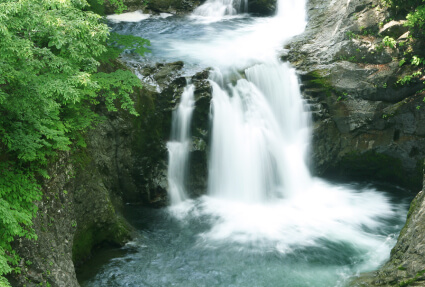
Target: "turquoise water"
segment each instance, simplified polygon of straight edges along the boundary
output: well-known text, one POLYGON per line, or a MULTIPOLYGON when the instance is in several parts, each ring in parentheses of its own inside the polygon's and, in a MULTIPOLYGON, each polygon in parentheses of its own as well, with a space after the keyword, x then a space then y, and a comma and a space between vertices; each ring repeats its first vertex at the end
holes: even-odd
MULTIPOLYGON (((308 115, 300 97, 295 73, 288 65, 279 63, 277 53, 287 38, 300 30, 293 18, 300 18, 289 10, 278 17, 255 18, 244 14, 206 21, 198 17, 151 17, 141 21, 110 23, 112 30, 119 33, 138 35, 151 40, 153 53, 141 59, 129 52, 124 58, 132 63, 184 61, 187 74, 213 65, 223 81, 213 82, 214 121, 213 140, 210 158, 210 170, 209 195, 196 199, 185 200, 169 208, 155 209, 128 205, 125 209, 126 216, 137 229, 135 240, 122 248, 103 250, 78 270, 78 278, 82 287, 117 286, 260 286, 316 287, 344 286, 349 278, 359 273, 376 269, 387 260, 405 220, 407 204, 411 197, 407 191, 386 185, 330 182, 311 176, 304 161, 308 150, 309 130, 307 117, 298 118, 302 112, 308 115), (223 75, 244 70, 246 77, 234 84, 223 75), (290 106, 298 102, 297 109, 290 106)), ((281 0, 291 6, 298 1, 281 0)))
MULTIPOLYGON (((308 244, 305 242, 291 243, 288 249, 280 250, 276 242, 264 240, 252 241, 243 243, 225 240, 211 240, 207 235, 220 219, 202 211, 203 198, 193 202, 184 212, 185 216, 176 216, 176 211, 169 209, 153 209, 127 205, 126 216, 137 229, 137 238, 123 248, 103 250, 79 270, 78 276, 81 286, 183 286, 312 286, 316 287, 343 286, 347 279, 360 271, 369 271, 374 267, 375 258, 388 258, 390 249, 395 243, 396 237, 404 222, 407 207, 406 202, 410 199, 403 190, 394 188, 389 192, 387 187, 380 186, 377 192, 389 200, 394 212, 386 218, 376 219, 380 224, 372 230, 366 226, 358 226, 368 237, 379 241, 378 247, 373 250, 357 240, 339 240, 334 238, 318 237, 308 244)), ((374 187, 357 184, 339 184, 359 190, 357 192, 376 190, 374 187)))

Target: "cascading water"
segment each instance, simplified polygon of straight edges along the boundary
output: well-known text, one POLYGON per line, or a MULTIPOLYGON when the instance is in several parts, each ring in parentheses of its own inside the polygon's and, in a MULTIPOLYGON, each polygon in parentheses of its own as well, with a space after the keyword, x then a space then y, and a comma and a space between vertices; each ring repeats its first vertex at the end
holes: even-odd
MULTIPOLYGON (((306 149, 308 144, 308 117, 304 109, 296 77, 286 64, 270 63, 253 66, 245 70, 246 78, 238 80, 237 84, 227 92, 225 88, 213 82, 213 123, 211 161, 209 184, 209 192, 212 196, 230 198, 243 201, 259 202, 277 198, 287 197, 296 192, 302 192, 310 180, 309 174, 305 162, 306 149)), ((225 82, 221 79, 217 82, 225 82)))
POLYGON ((184 90, 182 94, 180 103, 176 111, 173 111, 171 140, 166 144, 169 152, 168 173, 168 182, 169 188, 168 188, 171 204, 173 205, 183 202, 187 197, 185 186, 185 181, 187 173, 189 152, 191 142, 190 135, 190 126, 192 114, 194 107, 194 85, 190 84, 184 90))
POLYGON ((248 12, 247 10, 248 4, 247 0, 243 1, 239 0, 233 1, 235 0, 207 0, 204 4, 200 6, 195 9, 193 15, 214 18, 218 18, 222 17, 226 15, 235 15, 239 12, 248 12))
POLYGON ((215 67, 209 78, 214 91, 211 107, 212 124, 209 163, 208 194, 195 200, 186 200, 185 180, 190 146, 189 124, 193 107, 193 86, 189 85, 183 94, 179 107, 174 116, 172 140, 168 143, 169 155, 169 189, 172 206, 165 210, 128 209, 134 215, 133 224, 140 228, 141 237, 122 251, 123 255, 102 266, 95 276, 82 282, 81 286, 255 286, 318 287, 343 286, 348 277, 360 272, 373 270, 386 260, 404 221, 406 208, 401 199, 367 185, 353 184, 334 184, 311 176, 306 163, 310 133, 308 110, 302 100, 295 71, 288 64, 279 62, 277 54, 288 38, 303 31, 305 24, 305 2, 301 0, 279 0, 276 17, 225 16, 235 12, 227 5, 235 6, 228 1, 218 5, 209 0, 190 17, 149 18, 136 24, 110 23, 115 32, 144 36, 151 40, 153 54, 151 60, 184 60, 187 67, 215 67), (214 21, 202 19, 199 15, 215 16, 214 21))

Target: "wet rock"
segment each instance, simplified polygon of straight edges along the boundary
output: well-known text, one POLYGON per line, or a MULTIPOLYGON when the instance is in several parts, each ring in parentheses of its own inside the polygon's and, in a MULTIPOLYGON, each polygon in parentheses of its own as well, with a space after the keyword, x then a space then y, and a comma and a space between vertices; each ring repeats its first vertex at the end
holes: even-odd
POLYGON ((175 62, 173 63, 161 63, 153 65, 136 65, 132 67, 140 73, 144 87, 141 91, 137 107, 141 117, 135 120, 137 123, 134 132, 133 148, 134 152, 133 164, 134 168, 133 174, 136 184, 137 194, 133 194, 131 201, 139 201, 149 205, 160 206, 168 205, 168 197, 167 193, 168 185, 167 175, 168 153, 166 145, 170 138, 172 114, 179 104, 181 95, 189 80, 195 87, 195 108, 192 118, 191 134, 192 138, 192 145, 189 157, 189 168, 188 189, 191 196, 198 196, 205 193, 206 189, 207 169, 207 144, 209 140, 209 109, 212 90, 208 80, 209 70, 203 70, 190 77, 184 76, 183 62, 175 62))
POLYGON ((396 246, 392 249, 390 260, 382 267, 377 271, 364 274, 352 280, 350 286, 422 286, 425 279, 425 256, 423 248, 425 241, 425 227, 423 223, 425 220, 425 180, 424 187, 417 195, 412 202, 407 216, 407 220, 405 225, 401 231, 396 246))
POLYGON ((379 34, 383 36, 388 36, 393 38, 396 39, 400 37, 404 34, 408 32, 408 27, 405 26, 406 21, 394 21, 394 20, 387 23, 379 30, 379 34))
POLYGON ((268 16, 272 15, 276 13, 277 1, 275 0, 248 0, 248 12, 252 14, 262 15, 264 16, 268 16))
MULTIPOLYGON (((388 48, 382 45, 382 39, 386 36, 394 37, 400 43, 407 40, 408 33, 402 22, 392 21, 381 27, 379 23, 383 23, 389 14, 378 1, 355 0, 347 1, 312 0, 307 4, 309 21, 305 33, 294 38, 287 46, 283 58, 290 61, 297 69, 300 75, 302 92, 312 109, 314 126, 312 150, 312 164, 316 173, 362 180, 381 180, 406 186, 414 191, 423 189, 423 161, 425 157, 425 139, 424 135, 425 113, 423 106, 424 93, 419 91, 424 87, 421 82, 413 82, 402 87, 396 84, 397 80, 412 72, 408 67, 400 66, 398 58, 403 57, 401 50, 388 48)), ((422 250, 425 243, 425 229, 424 220, 425 196, 423 191, 417 195, 410 208, 406 223, 392 252, 390 260, 377 271, 362 275, 352 281, 350 286, 423 286, 425 279, 425 257, 422 250)), ((423 51, 418 41, 412 45, 415 51, 423 51)))
POLYGON ((205 70, 196 74, 192 78, 192 82, 195 86, 195 109, 193 113, 192 120, 191 134, 192 136, 192 145, 189 164, 189 181, 188 185, 190 194, 192 196, 199 196, 205 194, 207 189, 208 163, 207 164, 208 146, 210 139, 209 127, 210 113, 210 105, 212 97, 212 88, 210 83, 208 80, 209 74, 209 70, 205 70))
MULTIPOLYGON (((97 106, 97 112, 103 117, 96 127, 88 132, 85 139, 87 146, 69 154, 63 154, 49 168, 50 179, 43 184, 43 199, 39 204, 38 214, 34 221, 34 228, 38 237, 37 241, 22 239, 17 240, 15 248, 22 258, 20 265, 22 273, 9 278, 14 286, 40 286, 40 284, 60 287, 65 286, 78 287, 74 265, 79 265, 89 259, 98 246, 110 245, 121 246, 131 238, 132 229, 120 214, 128 203, 160 207, 168 204, 167 187, 167 154, 166 143, 169 139, 172 112, 178 104, 180 97, 187 82, 182 70, 183 62, 143 66, 136 65, 131 68, 137 70, 144 84, 144 88, 136 90, 132 96, 140 116, 136 118, 124 111, 110 112, 103 105, 97 106)), ((197 109, 193 126, 193 141, 191 157, 191 175, 189 187, 193 195, 199 195, 206 190, 207 167, 206 144, 208 140, 208 129, 209 103, 211 99, 211 87, 207 79, 210 72, 206 70, 198 73, 191 80, 196 86, 195 96, 197 109)), ((109 71, 114 68, 108 65, 99 67, 103 71, 109 71)), ((115 68, 125 68, 124 63, 116 62, 115 68)))
POLYGON ((174 13, 183 14, 192 12, 193 10, 201 4, 201 1, 197 0, 157 0, 153 1, 148 1, 145 10, 149 10, 155 13, 174 13))
POLYGON ((73 235, 76 229, 76 222, 72 190, 72 177, 74 173, 73 165, 70 163, 68 154, 62 154, 56 163, 52 164, 49 168, 50 179, 44 181, 43 188, 43 198, 38 204, 37 217, 33 219, 33 227, 38 237, 38 240, 30 240, 23 238, 15 240, 14 245, 14 250, 20 255, 21 259, 19 265, 21 272, 10 277, 9 280, 12 286, 26 286, 30 287, 41 286, 48 286, 59 287, 63 286, 78 287, 74 266, 72 258, 73 235))
MULTIPOLYGON (((123 4, 128 8, 124 12, 130 12, 138 10, 141 10, 145 13, 157 14, 162 13, 182 14, 186 14, 191 12, 203 2, 199 0, 122 0, 123 4)), ((96 12, 102 15, 115 14, 116 8, 109 0, 105 0, 104 4, 102 5, 97 2, 97 0, 92 0, 88 1, 96 12)))
MULTIPOLYGON (((291 62, 297 69, 301 79, 303 93, 306 99, 317 104, 313 112, 314 128, 312 153, 314 170, 319 174, 327 174, 389 180, 416 190, 420 189, 422 160, 425 156, 425 143, 421 130, 415 123, 423 121, 424 112, 415 108, 421 105, 422 97, 415 93, 423 87, 419 82, 401 87, 395 85, 398 79, 407 73, 398 63, 398 50, 389 48, 382 45, 383 34, 379 34, 381 24, 389 13, 375 1, 358 0, 350 1, 310 0, 307 5, 309 21, 305 33, 295 37, 286 47, 283 58, 291 62), (388 174, 392 171, 378 172, 383 166, 376 163, 380 159, 384 162, 392 162, 398 167, 392 169, 393 177, 388 174), (361 172, 360 165, 362 161, 374 167, 366 172, 361 172)), ((381 28, 382 33, 393 31, 396 38, 404 32, 401 21, 381 28)))

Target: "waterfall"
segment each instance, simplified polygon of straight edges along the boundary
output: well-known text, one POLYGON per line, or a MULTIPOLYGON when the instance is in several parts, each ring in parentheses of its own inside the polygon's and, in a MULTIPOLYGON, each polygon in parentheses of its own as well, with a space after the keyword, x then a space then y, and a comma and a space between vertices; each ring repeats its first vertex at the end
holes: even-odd
POLYGON ((233 86, 221 86, 216 82, 227 82, 219 75, 213 75, 218 81, 212 81, 213 85, 212 116, 213 122, 210 173, 209 178, 209 192, 211 196, 251 202, 259 202, 277 198, 287 197, 303 188, 311 179, 305 161, 306 151, 308 144, 308 115, 303 105, 296 76, 287 64, 270 63, 253 66, 245 70, 246 79, 241 79, 233 86))
MULTIPOLYGON (((212 113, 212 135, 208 181, 208 194, 214 197, 231 199, 247 202, 263 202, 278 198, 285 198, 305 188, 311 178, 305 161, 309 138, 308 115, 302 101, 295 71, 286 64, 278 62, 276 55, 286 39, 300 32, 305 27, 304 1, 283 1, 279 3, 277 16, 261 21, 247 30, 242 30, 236 35, 218 35, 216 44, 199 42, 179 45, 181 51, 191 50, 191 54, 208 64, 218 66, 209 79, 213 88, 212 113), (242 76, 235 71, 244 65, 242 76), (292 28, 280 31, 285 25, 292 28), (235 78, 241 78, 232 85, 235 78)), ((169 155, 169 191, 172 204, 179 203, 186 198, 184 181, 186 176, 189 150, 189 123, 193 106, 189 99, 184 98, 194 91, 192 86, 187 88, 173 120, 173 139, 168 143, 169 155)), ((237 13, 243 5, 232 0, 209 0, 194 11, 194 16, 220 17, 237 13)))
POLYGON ((287 197, 306 188, 311 178, 305 161, 309 139, 309 117, 303 104, 295 71, 287 64, 279 63, 275 57, 277 49, 282 46, 285 39, 301 31, 305 27, 304 1, 279 1, 277 16, 259 26, 254 32, 243 36, 244 51, 248 51, 240 62, 245 64, 250 63, 249 59, 260 59, 261 64, 256 64, 244 69, 243 77, 227 71, 224 76, 217 70, 211 77, 213 89, 212 112, 212 135, 208 192, 211 196, 249 202, 260 202, 287 197), (288 25, 292 28, 285 32, 275 30, 288 25), (234 85, 230 84, 235 77, 241 77, 234 85), (266 54, 273 56, 260 58, 259 54, 266 54), (259 41, 260 49, 255 48, 259 41))
MULTIPOLYGON (((279 0, 275 17, 228 16, 241 10, 239 3, 228 0, 207 0, 191 17, 150 18, 137 24, 114 23, 115 31, 125 34, 134 34, 151 38, 153 60, 172 62, 178 60, 186 62, 181 74, 187 74, 208 68, 212 90, 210 117, 207 194, 195 199, 189 199, 188 192, 195 193, 188 185, 190 152, 196 148, 191 142, 191 120, 194 107, 194 85, 188 84, 172 117, 172 132, 167 146, 169 151, 168 188, 171 206, 165 209, 138 209, 135 213, 136 225, 142 227, 139 239, 123 257, 111 260, 109 270, 101 268, 98 282, 88 286, 249 286, 343 286, 349 276, 374 269, 386 261, 408 211, 399 198, 364 184, 342 183, 335 184, 311 175, 307 163, 311 127, 309 111, 301 95, 295 70, 287 63, 279 62, 279 53, 289 38, 303 31, 305 24, 305 0, 279 0)), ((205 183, 195 175, 193 183, 197 187, 205 183)))
POLYGON ((190 136, 190 127, 192 115, 194 107, 194 85, 190 84, 184 90, 181 96, 180 103, 176 111, 173 112, 172 121, 171 139, 167 144, 169 154, 168 171, 168 191, 171 203, 171 205, 177 204, 187 199, 185 184, 185 180, 187 175, 188 165, 188 160, 191 141, 190 136))
POLYGON ((220 18, 226 15, 235 15, 241 12, 248 12, 248 1, 246 0, 243 1, 239 0, 207 0, 204 4, 196 8, 193 13, 194 15, 199 16, 215 18, 220 18))

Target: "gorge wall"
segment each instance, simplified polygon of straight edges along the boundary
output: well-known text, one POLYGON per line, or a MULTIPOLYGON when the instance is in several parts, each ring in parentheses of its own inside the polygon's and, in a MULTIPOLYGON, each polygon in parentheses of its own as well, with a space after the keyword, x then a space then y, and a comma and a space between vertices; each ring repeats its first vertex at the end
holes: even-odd
POLYGON ((401 87, 394 86, 397 79, 410 72, 407 68, 398 67, 402 52, 382 45, 383 36, 389 35, 401 42, 406 40, 406 29, 401 22, 393 21, 383 26, 389 15, 387 10, 379 5, 381 1, 342 1, 310 0, 308 4, 309 21, 305 32, 286 46, 288 50, 283 57, 291 62, 299 72, 302 84, 303 93, 310 103, 314 122, 312 162, 315 172, 324 175, 329 174, 389 181, 408 187, 416 191, 421 189, 422 175, 422 161, 425 156, 425 119, 423 94, 415 93, 423 88, 421 81, 401 87))
MULTIPOLYGON (((425 111, 423 87, 423 78, 404 86, 396 85, 397 81, 412 72, 408 67, 399 64, 403 56, 403 49, 393 49, 382 44, 385 35, 396 39, 399 48, 410 38, 402 21, 390 20, 392 16, 381 1, 360 0, 342 1, 320 0, 309 0, 308 5, 308 23, 305 33, 296 37, 288 44, 282 58, 291 62, 299 73, 304 97, 309 102, 313 117, 312 165, 315 173, 327 176, 339 176, 362 179, 382 180, 405 186, 416 192, 423 189, 423 160, 425 156, 425 111)), ((424 229, 423 212, 424 198, 422 190, 411 204, 406 225, 401 232, 397 244, 392 251, 390 260, 378 271, 363 275, 352 281, 351 286, 422 286, 420 281, 424 280, 425 260, 423 255, 424 229)), ((414 43, 412 49, 423 50, 423 43, 414 43)))
MULTIPOLYGON (((186 84, 186 79, 182 74, 183 62, 130 67, 142 78, 144 86, 142 90, 137 90, 133 95, 139 117, 130 116, 126 111, 109 112, 101 104, 97 111, 101 116, 98 124, 86 135, 87 148, 60 155, 59 160, 51 164, 49 171, 50 179, 43 182, 43 200, 39 202, 37 216, 34 220, 34 228, 38 237, 36 241, 20 239, 15 242, 15 249, 22 258, 20 265, 21 273, 8 277, 12 286, 79 286, 74 267, 79 265, 91 257, 93 250, 103 245, 121 246, 132 238, 132 228, 120 214, 126 204, 147 205, 157 207, 167 205, 167 154, 166 143, 170 135, 171 117, 186 84)), ((192 195, 199 194, 206 189, 206 145, 208 134, 208 117, 211 88, 207 80, 209 71, 202 71, 192 77, 191 81, 196 87, 195 98, 198 109, 194 115, 192 154, 195 164, 191 166, 190 188, 192 195)), ((120 68, 127 69, 123 64, 117 63, 113 69, 120 68)), ((100 68, 107 72, 110 66, 104 66, 100 68)))

